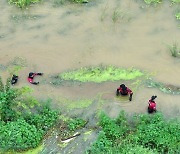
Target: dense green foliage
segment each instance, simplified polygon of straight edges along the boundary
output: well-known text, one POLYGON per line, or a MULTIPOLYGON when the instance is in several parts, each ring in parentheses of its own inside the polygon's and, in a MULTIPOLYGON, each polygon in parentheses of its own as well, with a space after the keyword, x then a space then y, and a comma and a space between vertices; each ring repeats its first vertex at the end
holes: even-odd
POLYGON ((43 138, 43 137, 47 132, 55 123, 58 117, 58 113, 57 112, 50 109, 49 106, 40 106, 38 110, 37 107, 32 106, 37 103, 34 99, 30 100, 31 98, 32 97, 28 97, 28 99, 25 99, 23 95, 25 93, 30 90, 27 88, 16 89, 10 87, 10 81, 8 78, 6 85, 3 85, 2 80, 0 77, 0 150, 24 150, 37 147, 43 138), (31 106, 34 108, 29 108, 29 106, 31 106))
POLYGON ((78 118, 73 118, 75 119, 71 119, 66 122, 69 130, 72 131, 76 130, 77 129, 85 126, 86 122, 85 120, 78 118))
POLYGON ((102 129, 96 142, 92 145, 91 149, 86 152, 89 153, 120 153, 124 154, 128 153, 133 154, 143 153, 147 154, 154 153, 178 153, 180 150, 180 123, 177 121, 166 121, 160 113, 152 115, 139 115, 135 116, 130 120, 126 119, 126 116, 124 112, 121 112, 117 119, 112 119, 107 116, 103 112, 100 117, 100 121, 99 125, 100 125, 102 129))
POLYGON ((12 3, 16 5, 21 8, 24 8, 33 3, 36 3, 41 1, 39 0, 9 0, 9 3, 12 3))
POLYGON ((6 123, 6 124, 1 122, 0 127, 0 148, 4 149, 5 150, 13 149, 14 150, 22 150, 36 147, 42 139, 43 133, 42 131, 37 129, 34 125, 31 125, 28 123, 23 119, 19 119, 16 121, 10 122, 6 123))
POLYGON ((39 130, 46 131, 53 126, 58 117, 58 115, 56 111, 51 110, 48 106, 43 106, 45 107, 40 108, 38 112, 38 114, 27 114, 25 117, 24 115, 24 119, 31 125, 33 125, 39 130))

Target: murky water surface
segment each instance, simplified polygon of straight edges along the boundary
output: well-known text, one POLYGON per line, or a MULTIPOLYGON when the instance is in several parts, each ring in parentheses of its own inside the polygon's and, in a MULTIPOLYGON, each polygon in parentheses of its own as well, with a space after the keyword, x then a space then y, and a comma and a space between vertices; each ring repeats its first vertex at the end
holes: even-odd
MULTIPOLYGON (((126 68, 133 67, 141 69, 155 74, 155 80, 173 85, 180 86, 180 60, 172 57, 168 49, 168 45, 172 45, 175 42, 179 43, 180 33, 180 29, 178 29, 178 23, 174 17, 174 7, 165 2, 157 7, 147 7, 142 2, 133 0, 120 1, 116 0, 112 1, 108 0, 91 2, 85 5, 67 4, 61 5, 57 0, 41 3, 33 6, 23 11, 17 8, 12 5, 8 5, 6 0, 0 2, 0 55, 1 64, 6 64, 15 57, 23 57, 28 61, 28 67, 20 71, 20 82, 18 86, 27 85, 26 77, 29 71, 35 71, 44 72, 46 77, 52 74, 58 73, 70 69, 79 68, 85 66, 97 65, 101 64, 106 65, 113 65, 126 68)), ((72 98, 91 98, 100 92, 110 92, 110 97, 114 97, 114 91, 120 83, 105 83, 103 84, 86 84, 82 86, 64 86, 55 88, 49 85, 42 85, 37 87, 33 86, 35 90, 35 95, 40 96, 58 97, 60 95, 72 98)), ((145 102, 153 94, 159 95, 158 101, 161 106, 176 106, 180 107, 179 100, 180 96, 166 95, 153 89, 139 90, 133 100, 134 105, 126 108, 131 108, 135 111, 143 111, 139 102, 145 102), (136 104, 139 107, 135 108, 136 104)), ((2 76, 7 76, 8 72, 2 72, 2 76)))
MULTIPOLYGON (((123 1, 115 0, 103 0, 91 2, 85 5, 67 4, 61 5, 58 0, 47 1, 33 6, 23 11, 12 5, 8 5, 6 0, 0 0, 0 59, 1 69, 10 61, 16 57, 21 57, 27 60, 28 66, 21 70, 19 74, 20 78, 19 82, 17 86, 29 85, 26 80, 27 74, 31 71, 45 72, 44 78, 63 71, 82 67, 102 64, 105 65, 113 65, 126 68, 133 67, 155 74, 154 77, 157 81, 177 86, 180 86, 180 59, 173 58, 168 50, 168 46, 176 42, 180 45, 180 30, 174 16, 174 12, 175 8, 166 2, 156 7, 147 7, 139 0, 127 0, 123 1)), ((80 85, 64 86, 54 87, 48 84, 43 84, 36 86, 30 85, 35 91, 34 95, 40 98, 45 98, 50 97, 57 101, 61 96, 73 99, 86 98, 91 99, 97 96, 97 94, 101 94, 101 99, 106 100, 102 107, 110 116, 115 117, 122 108, 129 113, 135 112, 140 113, 146 113, 147 101, 154 94, 158 96, 157 101, 157 108, 168 116, 180 116, 180 95, 171 95, 165 94, 156 89, 150 89, 143 87, 134 91, 132 102, 124 100, 118 100, 115 96, 115 89, 119 86, 120 82, 106 82, 101 84, 88 83, 80 85)), ((93 116, 97 108, 96 101, 88 110, 80 111, 81 115, 85 118, 93 116)), ((1 74, 4 78, 8 76, 8 71, 2 71, 1 74)), ((37 80, 41 81, 42 77, 38 77, 37 80)), ((128 82, 126 84, 132 85, 128 82)))

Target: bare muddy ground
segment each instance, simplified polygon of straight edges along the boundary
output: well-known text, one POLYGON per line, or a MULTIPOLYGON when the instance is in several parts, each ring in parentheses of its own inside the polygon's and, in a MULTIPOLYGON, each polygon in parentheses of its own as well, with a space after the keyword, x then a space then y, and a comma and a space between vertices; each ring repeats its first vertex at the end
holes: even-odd
MULTIPOLYGON (((168 45, 172 45, 176 41, 179 45, 180 30, 174 16, 175 7, 171 6, 167 1, 156 7, 146 7, 143 2, 132 0, 121 1, 117 0, 113 1, 108 0, 91 2, 85 5, 66 4, 54 7, 54 1, 46 1, 23 11, 13 6, 7 4, 7 0, 0 0, 0 64, 6 65, 16 57, 21 57, 26 60, 27 66, 22 68, 19 73, 20 79, 17 87, 28 85, 34 89, 34 95, 41 99, 53 98, 53 108, 59 108, 65 114, 69 116, 79 116, 90 121, 86 129, 82 130, 82 135, 78 137, 60 152, 59 142, 54 137, 50 137, 42 153, 83 153, 84 151, 96 137, 97 131, 95 130, 91 132, 85 142, 84 140, 86 131, 90 131, 97 123, 97 112, 101 109, 105 111, 112 117, 116 117, 120 110, 124 110, 130 114, 135 113, 146 113, 147 101, 154 94, 158 96, 157 101, 157 106, 158 110, 164 113, 166 117, 178 117, 180 114, 180 95, 175 95, 165 94, 156 89, 143 87, 135 88, 131 82, 126 83, 133 88, 134 93, 132 102, 115 98, 115 91, 121 81, 117 82, 105 82, 101 84, 90 83, 59 86, 53 86, 44 82, 50 76, 64 71, 92 65, 95 66, 100 64, 107 65, 113 65, 126 68, 133 67, 152 73, 157 81, 180 87, 180 59, 173 58, 168 49, 168 45), (59 100, 60 97, 65 97, 71 99, 94 99, 94 102, 87 108, 73 110, 68 112, 63 106, 59 100), (43 78, 35 78, 42 83, 38 86, 34 86, 27 83, 26 76, 31 71, 37 71, 46 73, 43 78)), ((1 70, 1 74, 4 78, 8 77, 10 72, 1 70)))

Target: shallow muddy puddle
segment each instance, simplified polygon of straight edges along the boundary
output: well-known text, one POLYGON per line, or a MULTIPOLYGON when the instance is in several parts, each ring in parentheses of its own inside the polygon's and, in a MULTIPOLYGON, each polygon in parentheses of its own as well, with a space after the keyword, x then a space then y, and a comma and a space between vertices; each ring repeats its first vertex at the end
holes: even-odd
POLYGON ((126 81, 127 85, 133 89, 134 93, 132 102, 116 98, 115 92, 121 81, 113 82, 104 82, 100 84, 90 83, 67 84, 59 86, 54 86, 46 82, 51 76, 64 71, 76 69, 87 66, 108 65, 112 65, 125 68, 129 68, 133 67, 153 74, 153 78, 157 81, 175 86, 180 87, 180 59, 172 57, 168 47, 175 42, 180 45, 179 39, 180 37, 180 30, 177 22, 174 16, 175 7, 170 5, 167 1, 156 7, 147 7, 143 2, 132 0, 121 1, 117 0, 113 1, 108 0, 94 1, 84 5, 70 4, 65 4, 57 6, 53 1, 47 1, 33 6, 26 10, 20 10, 12 5, 8 5, 6 0, 0 2, 0 52, 1 75, 5 78, 3 80, 8 77, 9 72, 4 67, 16 57, 21 57, 26 60, 27 66, 23 67, 19 72, 20 80, 16 87, 20 87, 28 85, 34 89, 34 95, 40 99, 53 98, 53 107, 57 107, 62 110, 61 105, 65 108, 60 100, 62 97, 73 100, 84 99, 94 100, 88 107, 79 109, 70 110, 66 115, 73 116, 78 115, 86 119, 90 119, 93 121, 89 125, 95 126, 96 122, 95 115, 100 108, 105 111, 112 117, 116 117, 121 109, 129 113, 146 113, 147 102, 152 95, 157 95, 157 108, 168 117, 178 117, 180 114, 180 95, 163 94, 159 89, 143 87, 137 88, 132 84, 133 82, 126 81), (44 77, 39 77, 35 79, 41 83, 39 86, 29 85, 26 78, 30 71, 44 72, 44 77))

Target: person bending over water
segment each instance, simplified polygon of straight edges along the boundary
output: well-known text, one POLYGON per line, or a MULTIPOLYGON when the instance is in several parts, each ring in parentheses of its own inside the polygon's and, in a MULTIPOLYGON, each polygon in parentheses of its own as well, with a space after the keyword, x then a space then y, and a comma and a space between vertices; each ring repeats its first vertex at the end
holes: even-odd
POLYGON ((30 72, 28 77, 28 81, 32 84, 37 85, 40 83, 38 82, 34 82, 34 77, 38 75, 40 75, 40 76, 44 74, 42 73, 36 73, 30 72))
POLYGON ((117 96, 121 94, 121 95, 126 96, 124 95, 129 95, 129 101, 133 100, 132 99, 133 92, 132 91, 132 90, 125 86, 125 84, 121 84, 119 88, 117 88, 116 94, 117 96))

